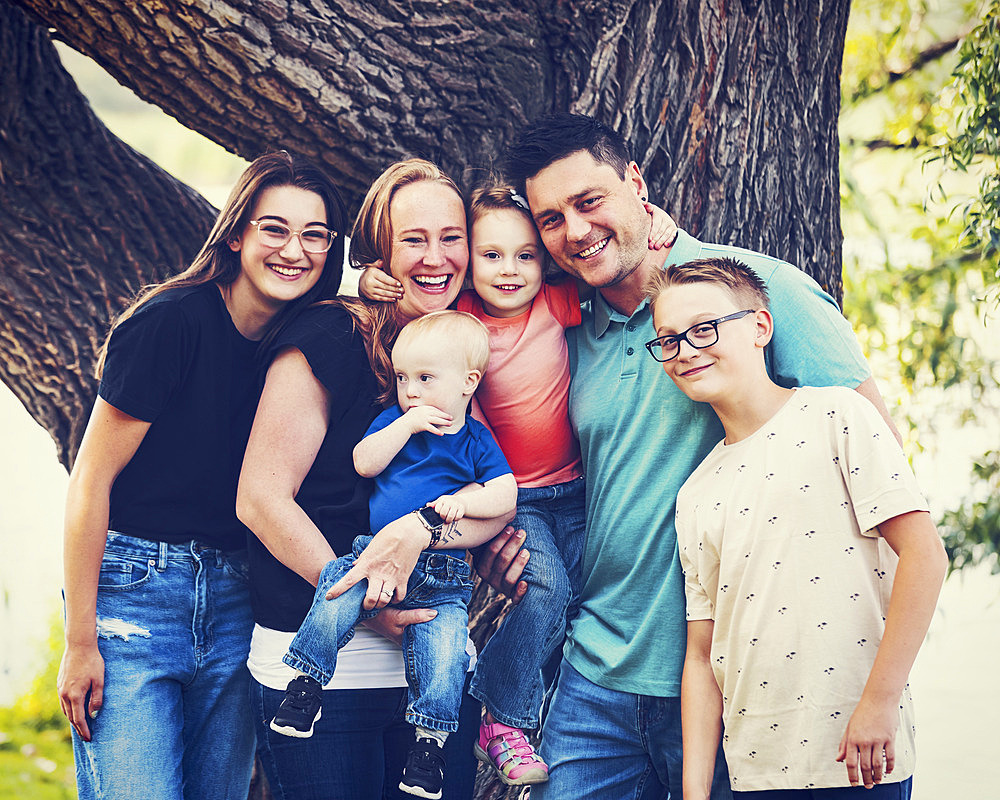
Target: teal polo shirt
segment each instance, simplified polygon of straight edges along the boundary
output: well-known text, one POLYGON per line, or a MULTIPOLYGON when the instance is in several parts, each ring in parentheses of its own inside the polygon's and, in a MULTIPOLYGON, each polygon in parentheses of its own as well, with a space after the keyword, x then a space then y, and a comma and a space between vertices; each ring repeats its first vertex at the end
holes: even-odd
MULTIPOLYGON (((678 696, 686 641, 684 583, 678 555, 674 522, 676 492, 725 432, 710 406, 688 400, 643 347, 655 334, 647 302, 628 318, 611 308, 599 294, 584 307, 582 325, 567 330, 572 378, 569 402, 571 421, 579 439, 586 478, 587 539, 584 553, 581 609, 567 639, 564 656, 585 678, 608 689, 662 697, 678 696)), ((857 386, 871 375, 851 328, 832 299, 809 276, 784 261, 747 250, 700 242, 681 230, 663 266, 709 257, 734 257, 750 265, 767 285, 775 322, 772 342, 764 353, 769 374, 781 386, 857 386)))

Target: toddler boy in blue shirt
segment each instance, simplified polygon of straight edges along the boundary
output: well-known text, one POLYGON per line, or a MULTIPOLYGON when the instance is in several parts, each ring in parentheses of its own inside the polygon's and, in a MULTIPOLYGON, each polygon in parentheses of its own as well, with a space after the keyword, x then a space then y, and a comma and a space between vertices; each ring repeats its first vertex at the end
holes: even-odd
MULTIPOLYGON (((416 513, 431 533, 430 547, 422 552, 408 582, 405 598, 394 606, 401 608, 433 608, 437 613, 433 620, 405 627, 403 637, 408 688, 407 720, 416 726, 416 740, 407 757, 400 789, 420 797, 440 798, 445 764, 440 750, 449 733, 456 731, 468 658, 466 650, 468 606, 473 584, 464 549, 448 549, 449 534, 461 518, 492 518, 514 511, 517 487, 509 466, 489 430, 466 412, 490 358, 487 328, 470 314, 444 310, 423 316, 403 327, 392 350, 392 362, 396 377, 398 405, 380 413, 354 451, 355 467, 362 476, 374 478, 375 487, 370 500, 370 527, 374 531, 409 513, 416 513)), ((328 563, 320 576, 313 604, 283 660, 300 673, 288 686, 285 698, 269 727, 289 736, 310 737, 320 710, 322 687, 332 679, 339 649, 350 641, 357 623, 378 613, 362 609, 367 587, 361 581, 335 599, 327 599, 327 591, 347 573, 372 536, 358 536, 351 553, 328 563)))

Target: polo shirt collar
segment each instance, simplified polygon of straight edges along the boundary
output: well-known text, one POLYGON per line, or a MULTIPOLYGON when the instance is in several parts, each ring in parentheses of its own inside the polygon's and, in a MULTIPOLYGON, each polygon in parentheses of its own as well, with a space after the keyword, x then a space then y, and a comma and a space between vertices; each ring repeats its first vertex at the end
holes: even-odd
MULTIPOLYGON (((677 237, 663 266, 667 266, 686 263, 699 257, 702 243, 683 230, 679 229, 677 237)), ((602 337, 612 321, 625 322, 628 318, 611 307, 598 290, 592 303, 593 311, 594 331, 597 338, 602 337)), ((637 308, 635 313, 639 313, 647 304, 646 300, 637 308)))

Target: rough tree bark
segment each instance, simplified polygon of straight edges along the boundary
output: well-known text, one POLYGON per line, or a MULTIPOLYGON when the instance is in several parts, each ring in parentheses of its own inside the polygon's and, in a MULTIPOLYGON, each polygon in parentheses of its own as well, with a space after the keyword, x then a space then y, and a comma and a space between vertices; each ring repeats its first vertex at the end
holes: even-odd
MULTIPOLYGON (((50 34, 93 58, 121 82, 203 134, 248 159, 277 146, 309 155, 327 165, 355 209, 372 177, 398 157, 420 155, 434 159, 456 176, 472 179, 524 123, 542 112, 565 109, 595 114, 625 133, 657 199, 690 231, 702 237, 770 252, 799 265, 839 298, 841 290, 837 119, 841 57, 850 0, 539 0, 511 4, 510 0, 158 0, 0 0, 0 376, 57 442, 63 464, 71 465, 95 390, 90 375, 94 354, 111 318, 137 286, 183 266, 199 245, 213 214, 206 202, 107 133, 59 65, 50 34)), ((500 797, 499 787, 484 787, 481 797, 500 797)), ((492 608, 480 616, 484 624, 496 617, 492 608)))
MULTIPOLYGON (((665 0, 559 1, 513 4, 506 0, 395 0, 389 1, 165 0, 142 4, 118 0, 17 0, 57 37, 92 57, 138 94, 247 159, 279 145, 325 161, 355 208, 371 178, 395 158, 416 154, 433 158, 454 174, 465 176, 488 161, 526 120, 554 108, 594 113, 619 128, 632 142, 655 196, 694 234, 776 253, 801 266, 839 297, 841 289, 837 122, 840 63, 849 2, 840 0, 787 4, 781 0, 665 0)), ((183 263, 198 243, 209 213, 204 203, 110 136, 92 116, 61 69, 42 29, 29 26, 6 0, 0 0, 4 25, 0 208, 7 218, 0 238, 5 266, 0 285, 4 325, 3 378, 59 443, 63 463, 71 463, 92 389, 86 377, 92 352, 112 312, 138 283, 183 263), (49 273, 52 284, 24 277, 49 273)))

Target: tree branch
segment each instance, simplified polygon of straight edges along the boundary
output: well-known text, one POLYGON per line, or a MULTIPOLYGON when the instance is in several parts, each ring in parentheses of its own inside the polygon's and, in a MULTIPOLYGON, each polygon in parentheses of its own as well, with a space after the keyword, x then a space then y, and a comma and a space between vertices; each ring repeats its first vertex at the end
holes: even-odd
POLYGON ((953 37, 933 44, 916 54, 909 65, 898 71, 886 70, 882 73, 874 76, 868 75, 849 96, 848 104, 852 105, 876 94, 917 72, 929 64, 940 59, 958 47, 962 41, 971 31, 973 27, 968 27, 953 37))
POLYGON ((95 353, 111 321, 140 286, 186 266, 207 233, 215 212, 205 200, 113 136, 94 115, 64 69, 46 32, 27 19, 22 11, 0 0, 0 343, 0 376, 33 416, 54 438, 62 464, 71 465, 97 388, 92 373, 95 353))

